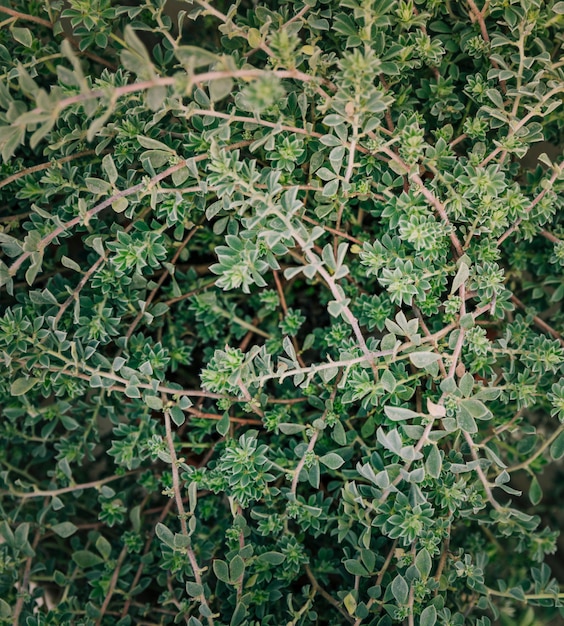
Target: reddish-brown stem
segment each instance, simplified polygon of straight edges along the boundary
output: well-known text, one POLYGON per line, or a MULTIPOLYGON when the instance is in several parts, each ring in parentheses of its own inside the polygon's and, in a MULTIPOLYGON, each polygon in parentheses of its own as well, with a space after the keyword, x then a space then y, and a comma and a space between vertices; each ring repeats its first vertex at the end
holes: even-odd
POLYGON ((557 244, 562 243, 563 240, 556 236, 552 233, 546 230, 542 229, 539 233, 545 238, 553 243, 557 244))
MULTIPOLYGON (((283 289, 280 278, 278 274, 278 271, 274 270, 273 274, 276 286, 280 301, 281 306, 285 316, 288 314, 288 310, 283 289)), ((294 348, 296 355, 297 360, 301 367, 306 367, 305 363, 301 357, 299 348, 296 337, 291 337, 292 344, 294 348)))
MULTIPOLYGON (((116 193, 109 198, 97 204, 86 212, 85 215, 80 215, 57 227, 50 233, 41 239, 38 245, 38 249, 43 249, 64 232, 83 222, 87 222, 91 218, 110 206, 118 199, 127 197, 136 193, 150 188, 175 172, 185 167, 185 160, 183 160, 171 166, 148 181, 143 181, 138 184, 116 193)), ((10 276, 14 276, 19 268, 33 252, 24 252, 12 265, 9 269, 10 276)), ((240 141, 224 149, 232 150, 249 145, 250 141, 240 141)), ((195 156, 193 161, 201 161, 210 157, 206 154, 195 156)))
POLYGON ((87 156, 95 154, 95 150, 86 150, 75 154, 62 157, 56 160, 36 165, 17 172, 0 181, 0 189, 6 186, 24 176, 53 167, 87 156))
POLYGON ((534 199, 526 210, 524 215, 519 218, 515 222, 497 241, 498 246, 502 244, 506 239, 518 229, 525 216, 529 214, 533 209, 544 197, 548 191, 552 189, 552 185, 561 173, 561 169, 557 167, 550 178, 548 183, 534 199))
MULTIPOLYGON (((126 598, 121 615, 122 618, 129 614, 129 608, 132 603, 131 593, 140 581, 144 568, 145 562, 142 560, 139 565, 133 580, 130 586, 130 591, 126 598)), ((168 514, 173 505, 173 501, 170 499, 162 509, 158 521, 162 523, 168 514)), ((146 555, 151 549, 151 548, 155 533, 155 529, 153 527, 145 544, 143 554, 146 555)))
MULTIPOLYGON (((13 621, 11 622, 15 625, 19 625, 19 618, 23 608, 25 597, 28 592, 29 582, 33 560, 33 556, 29 556, 26 560, 22 579, 19 587, 17 599, 12 616, 13 621)), ((34 535, 34 539, 32 545, 33 550, 37 549, 41 535, 39 527, 34 535)))
MULTIPOLYGON (((170 270, 166 269, 161 275, 156 285, 145 301, 144 310, 147 310, 150 305, 153 301, 164 282, 169 275, 170 270)), ((192 228, 181 244, 178 248, 171 261, 171 265, 174 266, 178 260, 183 250, 194 236, 199 228, 199 224, 192 228)), ((126 339, 130 338, 143 316, 144 312, 145 311, 141 310, 130 325, 125 335, 126 339)))
POLYGON ((339 612, 347 622, 352 623, 352 618, 345 611, 339 602, 324 589, 319 583, 312 572, 310 567, 306 563, 305 570, 313 589, 319 593, 323 598, 339 611, 339 612))
MULTIPOLYGON (((384 576, 390 565, 393 559, 395 552, 398 540, 395 539, 388 553, 384 563, 382 567, 379 572, 375 582, 375 586, 379 586, 383 580, 384 576)), ((366 603, 366 607, 368 610, 371 608, 375 601, 374 597, 370 597, 366 603)), ((353 626, 360 626, 363 618, 357 618, 353 626)))
POLYGON ((470 453, 474 461, 476 461, 476 471, 484 489, 487 499, 494 508, 498 511, 502 509, 501 505, 495 500, 488 480, 484 472, 479 463, 479 458, 475 448, 475 444, 471 436, 468 432, 464 432, 464 437, 469 447, 470 453))
POLYGON ((301 218, 305 221, 320 227, 329 232, 339 237, 347 239, 352 242, 358 245, 362 245, 363 242, 356 238, 344 232, 320 223, 313 219, 305 215, 302 215, 301 218))
MULTIPOLYGON (((485 22, 484 16, 489 3, 486 2, 481 12, 473 0, 467 0, 471 14, 478 23, 483 38, 486 43, 490 43, 490 39, 485 22)), ((500 81, 500 86, 504 94, 506 91, 506 81, 500 81)), ((499 69, 498 63, 494 60, 490 59, 493 67, 499 69)))
MULTIPOLYGON (((179 463, 174 445, 170 413, 168 410, 164 410, 164 415, 166 439, 171 460, 172 483, 174 496, 182 533, 186 538, 190 538, 187 522, 187 517, 181 493, 181 483, 179 473, 179 463)), ((202 586, 201 571, 196 559, 194 551, 189 544, 185 549, 191 566, 195 582, 202 586)), ((201 604, 209 609, 209 607, 204 592, 197 597, 201 604)), ((208 615, 207 620, 209 626, 214 626, 214 620, 210 610, 207 610, 208 615)), ((163 403, 167 401, 163 396, 163 403)))
POLYGON ((39 17, 20 12, 8 7, 0 5, 0 12, 17 18, 22 20, 36 23, 45 27, 51 29, 53 28, 52 23, 48 21, 39 17))
MULTIPOLYGON (((560 333, 539 317, 533 314, 532 318, 534 323, 541 329, 549 334, 560 342, 564 347, 564 339, 560 333)), ((526 312, 527 311, 527 307, 517 296, 513 295, 511 297, 512 302, 521 309, 526 312)))
POLYGON ((116 475, 87 483, 77 484, 62 488, 49 490, 39 490, 28 492, 0 491, 0 495, 17 497, 23 500, 41 497, 55 497, 63 494, 86 489, 96 488, 124 477, 138 472, 138 470, 132 470, 120 475, 116 475))
POLYGON ((103 617, 108 608, 115 590, 123 563, 128 552, 127 546, 124 546, 121 551, 119 556, 115 564, 114 569, 107 591, 96 622, 96 626, 100 626, 102 623, 103 617))
MULTIPOLYGON (((452 225, 449 219, 445 208, 441 201, 425 185, 419 174, 415 173, 410 175, 411 180, 416 183, 419 190, 426 199, 436 210, 444 224, 449 228, 449 235, 452 244, 458 256, 462 256, 464 252, 462 245, 456 234, 452 225)), ((387 147, 380 149, 393 161, 408 173, 410 168, 394 151, 387 147)))
MULTIPOLYGON (((438 582, 439 582, 443 571, 447 561, 450 541, 451 531, 451 526, 449 525, 443 544, 441 555, 434 578, 438 582)), ((434 594, 435 598, 439 590, 438 586, 435 590, 434 594)))
MULTIPOLYGON (((204 412, 197 409, 193 407, 189 407, 186 411, 190 414, 200 418, 214 420, 218 421, 222 419, 223 416, 213 413, 204 412)), ((240 418, 229 416, 229 422, 248 425, 258 425, 262 426, 263 424, 261 420, 254 419, 248 418, 240 418)))

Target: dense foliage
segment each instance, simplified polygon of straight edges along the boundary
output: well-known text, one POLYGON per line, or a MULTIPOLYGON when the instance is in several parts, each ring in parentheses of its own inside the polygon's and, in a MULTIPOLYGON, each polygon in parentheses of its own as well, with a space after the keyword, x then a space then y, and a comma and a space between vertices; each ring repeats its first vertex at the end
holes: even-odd
POLYGON ((187 624, 191 626, 368 625, 445 626, 544 625, 564 614, 555 557, 563 489, 554 471, 543 496, 543 468, 564 456, 564 257, 563 184, 564 2, 536 0, 414 0, 290 0, 279 2, 118 3, 107 0, 2 0, 0 35, 0 356, 0 620, 9 625, 187 624))

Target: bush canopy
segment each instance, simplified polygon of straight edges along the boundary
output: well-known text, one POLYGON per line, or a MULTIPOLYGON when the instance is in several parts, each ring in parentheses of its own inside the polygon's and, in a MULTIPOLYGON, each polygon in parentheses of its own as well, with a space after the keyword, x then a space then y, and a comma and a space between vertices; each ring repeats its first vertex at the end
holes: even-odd
POLYGON ((543 626, 561 623, 564 573, 557 552, 564 482, 550 462, 564 457, 564 255, 563 184, 564 2, 525 0, 354 0, 220 1, 3 0, 0 4, 0 358, 0 623, 34 625, 330 626, 543 626))

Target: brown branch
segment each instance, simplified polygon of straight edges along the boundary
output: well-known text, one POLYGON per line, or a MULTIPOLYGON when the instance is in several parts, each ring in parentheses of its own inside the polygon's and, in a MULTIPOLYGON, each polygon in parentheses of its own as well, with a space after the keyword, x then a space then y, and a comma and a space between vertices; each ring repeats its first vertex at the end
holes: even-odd
POLYGON ((48 21, 39 17, 20 12, 8 7, 0 5, 0 12, 22 20, 27 21, 33 22, 51 29, 53 28, 53 25, 48 21))
MULTIPOLYGON (((174 267, 183 250, 194 236, 199 228, 201 223, 201 222, 193 227, 178 248, 170 263, 174 267)), ((156 285, 149 295, 145 302, 144 310, 147 310, 154 299, 159 290, 170 273, 169 269, 166 269, 161 275, 156 285)), ((125 335, 126 339, 130 338, 138 324, 143 317, 144 311, 141 310, 130 325, 125 335)))
MULTIPOLYGON (((122 609, 121 618, 122 618, 129 614, 129 608, 132 603, 131 593, 140 581, 144 569, 145 563, 143 559, 139 565, 133 580, 130 586, 130 590, 126 597, 125 603, 122 609)), ((152 548, 152 544, 155 534, 155 527, 153 527, 150 532, 145 544, 143 554, 145 557, 152 548)), ((156 523, 162 523, 165 519, 173 505, 173 500, 169 500, 163 508, 156 523)))
POLYGON ((0 189, 6 186, 24 176, 40 171, 83 157, 95 154, 95 150, 91 149, 61 158, 55 161, 51 161, 33 166, 20 171, 13 174, 0 182, 0 189))
POLYGON ((552 189, 552 185, 561 173, 562 173, 560 168, 556 168, 549 180, 548 183, 534 199, 526 210, 524 215, 517 219, 513 225, 497 240, 497 246, 501 245, 511 234, 517 230, 523 220, 544 197, 548 191, 552 189))
POLYGON ((322 587, 320 585, 310 568, 306 563, 305 570, 307 575, 312 585, 312 588, 317 592, 328 602, 337 609, 342 616, 350 623, 352 623, 352 617, 342 608, 341 604, 322 587))
MULTIPOLYGON (((165 409, 164 414, 166 440, 171 460, 172 481, 174 496, 182 533, 187 539, 191 538, 187 523, 187 517, 181 493, 181 486, 179 472, 179 461, 177 457, 174 445, 171 422, 170 412, 165 409)), ((185 549, 191 566, 195 582, 199 585, 202 586, 201 570, 197 562, 193 548, 189 544, 185 549)), ((203 592, 197 597, 203 607, 206 607, 208 615, 207 620, 209 626, 214 626, 214 620, 206 598, 203 592)), ((162 402, 166 401, 165 397, 162 402)))
MULTIPOLYGON (((564 345, 564 339, 560 333, 539 317, 533 314, 532 318, 534 323, 541 329, 549 334, 560 342, 563 347, 564 345)), ((527 306, 516 296, 512 294, 511 300, 514 304, 527 313, 527 306)))
POLYGON ((557 244, 562 243, 563 240, 558 237, 552 233, 546 230, 542 229, 540 232, 541 235, 553 243, 557 244))
POLYGON ((108 483, 115 481, 138 472, 140 470, 132 470, 120 475, 116 475, 87 483, 77 484, 62 488, 49 490, 38 490, 30 492, 21 492, 5 490, 0 491, 0 495, 17 497, 23 500, 42 497, 53 497, 72 492, 86 489, 97 488, 108 483))
MULTIPOLYGON (((486 43, 490 44, 490 39, 485 22, 484 16, 490 2, 486 2, 481 12, 473 0, 467 0, 470 9, 471 15, 478 23, 483 38, 486 43)), ((506 81, 500 81, 500 86, 504 94, 506 91, 506 81)), ((490 58, 493 68, 499 69, 498 63, 490 58)))
MULTIPOLYGON (((127 197, 143 190, 148 189, 177 171, 185 167, 187 161, 183 160, 178 163, 171 166, 148 181, 143 181, 138 184, 116 193, 110 197, 94 206, 86 212, 84 216, 80 215, 57 227, 50 233, 42 238, 38 245, 38 249, 43 249, 59 236, 67 230, 83 222, 87 222, 91 218, 110 206, 118 199, 127 197)), ((24 252, 9 268, 9 274, 13 277, 19 268, 33 252, 24 252)), ((226 150, 233 150, 250 144, 250 141, 241 141, 224 148, 226 150)), ((192 158, 196 162, 209 158, 208 154, 203 154, 192 158)))
MULTIPOLYGON (((34 557, 30 556, 25 560, 25 566, 22 580, 18 590, 17 600, 12 617, 14 625, 18 625, 20 615, 23 609, 25 597, 28 592, 31 569, 34 557)), ((40 540, 41 534, 39 527, 36 531, 32 545, 34 552, 40 540)))
POLYGON ((116 563, 115 564, 114 569, 107 591, 96 622, 96 626, 100 626, 104 615, 108 608, 119 578, 122 565, 128 552, 127 546, 124 546, 121 551, 116 563))

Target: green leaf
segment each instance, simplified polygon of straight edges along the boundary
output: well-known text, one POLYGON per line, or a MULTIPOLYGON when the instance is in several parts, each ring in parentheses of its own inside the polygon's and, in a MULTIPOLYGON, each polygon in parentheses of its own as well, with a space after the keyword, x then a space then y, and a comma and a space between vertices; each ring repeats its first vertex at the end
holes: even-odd
POLYGON ((36 385, 40 380, 39 378, 29 377, 31 378, 26 378, 22 377, 17 379, 11 384, 10 389, 10 394, 13 396, 20 396, 24 395, 36 385))
POLYGON ((230 626, 239 626, 244 620, 248 613, 246 608, 244 604, 241 602, 236 605, 236 606, 231 618, 230 626))
POLYGON ((201 597, 204 593, 204 587, 200 584, 188 581, 186 584, 186 588, 187 592, 190 597, 201 597))
POLYGON ((141 40, 130 25, 126 25, 124 32, 124 38, 127 48, 123 49, 120 54, 121 61, 124 67, 128 70, 139 76, 139 78, 149 80, 154 77, 155 71, 150 57, 145 46, 141 40))
POLYGON ((117 213, 121 213, 125 211, 129 205, 129 203, 128 199, 124 197, 120 197, 113 201, 111 205, 113 210, 117 213))
POLYGON ((209 86, 209 92, 211 101, 215 103, 225 98, 231 94, 233 89, 233 80, 230 78, 223 78, 219 79, 210 81, 209 86))
POLYGON ((140 398, 141 394, 139 388, 133 385, 130 385, 126 387, 125 391, 125 395, 130 398, 134 399, 135 398, 140 398))
POLYGON ((102 160, 102 167, 111 184, 113 184, 117 181, 118 177, 118 172, 111 154, 106 154, 102 160))
POLYGON ((262 37, 260 31, 255 28, 250 28, 247 33, 247 39, 250 47, 254 49, 259 47, 262 41, 262 37))
POLYGON ((469 266, 465 262, 461 262, 459 268, 455 277, 452 284, 451 290, 451 294, 454 294, 460 287, 462 285, 468 280, 470 273, 469 266))
POLYGON ((428 550, 424 548, 417 553, 415 560, 415 566, 419 572, 422 578, 425 579, 429 576, 432 566, 432 560, 428 550))
POLYGON ((28 540, 29 531, 29 527, 30 527, 28 522, 24 522, 17 527, 14 534, 14 544, 16 548, 21 549, 24 547, 28 540))
POLYGON ((344 561, 344 565, 346 570, 353 575, 358 576, 369 576, 370 574, 366 569, 358 560, 354 559, 348 559, 344 561))
POLYGON ((458 428, 467 433, 472 434, 477 432, 478 430, 476 423, 473 417, 464 407, 460 406, 457 415, 457 422, 458 428))
POLYGON ((169 410, 172 420, 178 427, 184 424, 186 417, 184 412, 177 405, 173 405, 169 410))
POLYGON ((533 476, 530 486, 529 491, 529 498, 532 504, 535 506, 541 501, 543 496, 543 492, 539 482, 536 476, 533 476))
POLYGON ((463 396, 467 398, 471 395, 475 382, 475 381, 472 375, 468 373, 464 374, 459 383, 459 388, 463 396))
POLYGON ((103 195, 111 193, 112 189, 111 185, 108 182, 101 179, 91 177, 85 179, 86 186, 90 192, 96 195, 103 195))
POLYGON ((155 533, 157 536, 164 544, 173 549, 175 548, 174 534, 168 527, 163 524, 159 522, 155 527, 155 533))
POLYGON ((230 576, 231 581, 238 581, 244 573, 245 567, 245 563, 243 559, 239 555, 235 555, 229 564, 230 576))
POLYGON ((174 53, 180 62, 192 71, 201 67, 205 67, 215 63, 219 60, 219 56, 203 48, 197 47, 198 46, 183 45, 175 48, 174 53))
POLYGON ((390 420, 395 421, 403 421, 416 418, 420 416, 420 414, 412 410, 399 407, 385 406, 384 411, 386 415, 390 420))
POLYGON ((435 362, 440 359, 439 355, 433 352, 414 352, 409 354, 409 358, 413 365, 418 368, 423 368, 427 367, 435 362))
POLYGON ((406 605, 408 600, 409 591, 409 587, 403 576, 397 575, 393 580, 391 584, 391 588, 392 594, 395 599, 399 605, 406 605))
POLYGON ((336 453, 331 452, 320 457, 319 461, 331 469, 335 470, 339 468, 343 465, 345 461, 341 456, 336 453))
POLYGON ((437 614, 436 609, 432 604, 423 610, 420 617, 419 626, 434 626, 436 622, 437 618, 437 614))
POLYGON ((33 36, 31 32, 28 28, 12 27, 11 32, 12 35, 15 40, 23 45, 28 48, 32 47, 33 40, 33 36))
POLYGON ((219 580, 226 583, 230 583, 229 569, 227 563, 219 559, 213 559, 213 569, 214 573, 219 580))
POLYGON ((110 542, 104 537, 101 534, 96 541, 95 545, 97 550, 99 551, 105 561, 106 561, 110 558, 112 548, 110 542))
POLYGON ((259 555, 257 559, 260 563, 261 562, 267 563, 273 565, 280 565, 286 559, 285 555, 279 552, 272 551, 268 551, 259 555))
POLYGON ((560 2, 555 3, 552 8, 553 12, 559 15, 564 15, 564 2, 560 1, 560 2))
POLYGON ((286 423, 278 423, 278 428, 283 434, 290 435, 298 433, 303 431, 306 427, 300 424, 286 423))
POLYGON ((0 617, 3 618, 8 618, 12 615, 12 610, 9 604, 4 600, 0 598, 0 617))
POLYGON ((163 407, 163 403, 161 398, 157 396, 145 395, 144 400, 147 406, 151 409, 156 411, 160 411, 163 407))
POLYGON ((554 460, 558 460, 564 456, 564 432, 561 432, 558 436, 553 442, 550 447, 550 454, 554 460))
POLYGON ((393 374, 389 370, 385 370, 380 377, 380 381, 385 390, 389 393, 393 393, 396 387, 397 382, 393 374))
POLYGON ((474 398, 469 398, 461 401, 460 406, 476 419, 485 420, 490 420, 493 416, 490 410, 486 407, 484 403, 474 398))
POLYGON ((73 561, 82 569, 86 569, 103 563, 103 559, 99 556, 87 550, 80 550, 73 553, 72 556, 73 561))
POLYGON ((425 461, 425 469, 427 474, 434 478, 438 478, 440 475, 442 467, 442 459, 440 451, 436 445, 432 445, 429 453, 425 461))
POLYGON ((216 430, 221 436, 225 436, 229 432, 230 424, 230 417, 228 412, 226 411, 223 415, 221 419, 216 423, 216 430))
POLYGON ((357 606, 357 602, 353 594, 350 592, 344 597, 343 603, 349 615, 354 616, 357 606))
POLYGON ((63 538, 67 538, 75 533, 79 528, 72 523, 67 521, 68 522, 63 522, 56 524, 52 526, 52 530, 59 536, 63 538))

